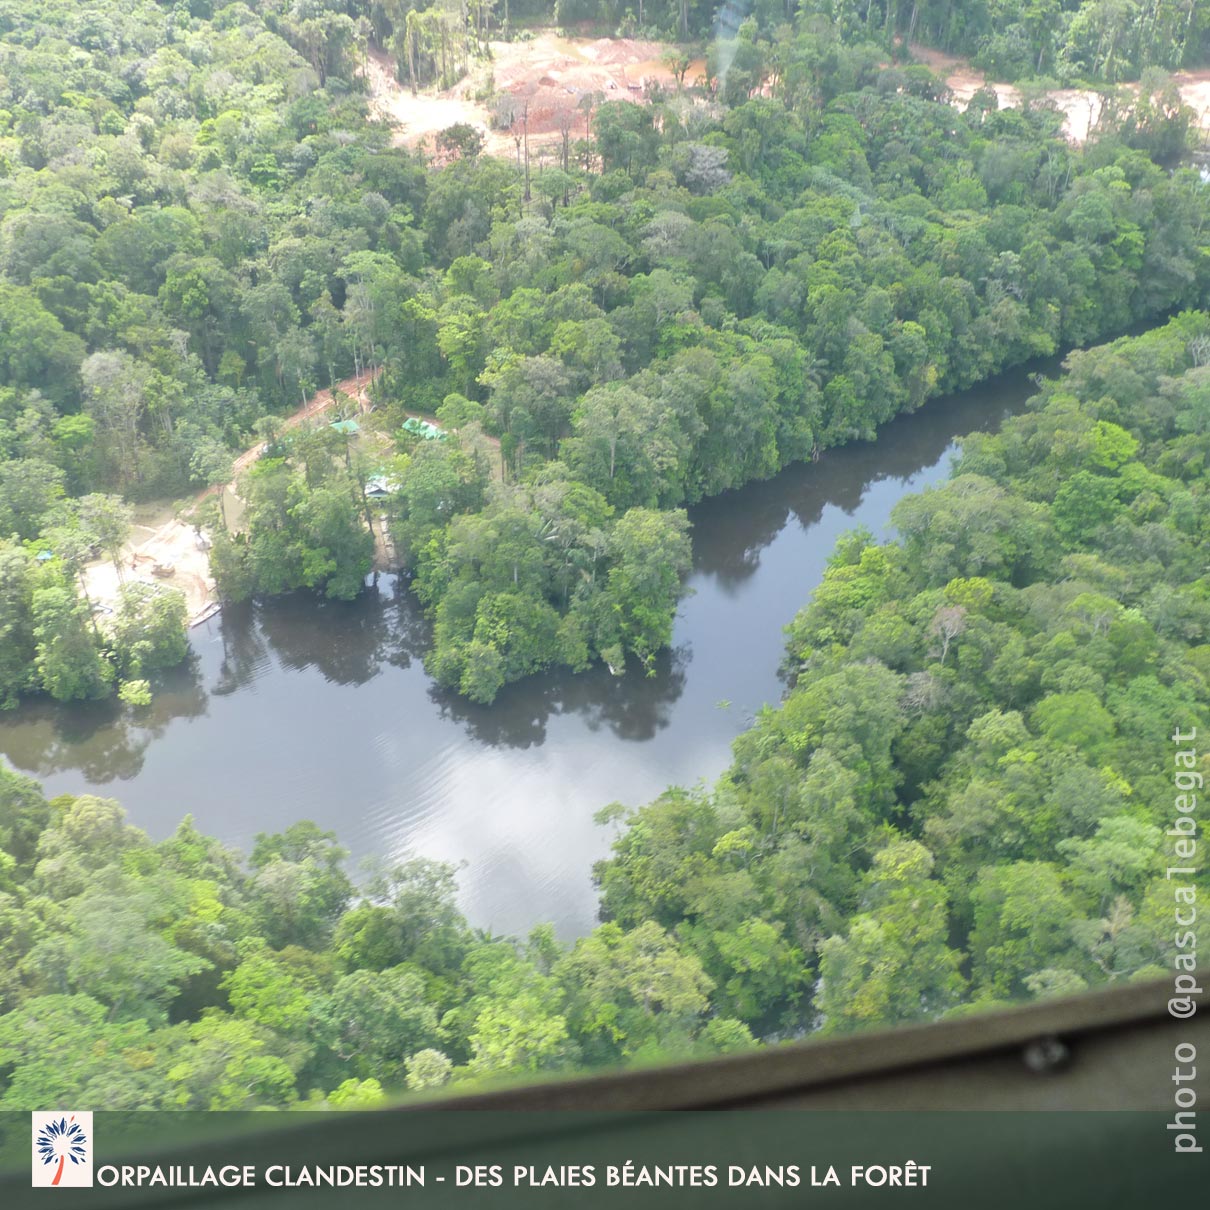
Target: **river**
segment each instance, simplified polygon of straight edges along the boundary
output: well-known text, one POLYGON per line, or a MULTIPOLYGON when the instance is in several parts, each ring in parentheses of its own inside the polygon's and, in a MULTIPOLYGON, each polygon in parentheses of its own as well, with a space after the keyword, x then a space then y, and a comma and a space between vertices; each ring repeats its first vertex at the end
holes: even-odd
POLYGON ((305 818, 336 831, 355 859, 415 854, 460 864, 461 904, 472 923, 499 933, 525 934, 537 922, 552 921, 563 939, 586 933, 596 920, 591 864, 607 853, 613 829, 594 823, 595 811, 614 800, 641 805, 668 785, 711 781, 728 765, 731 743, 764 704, 779 700, 783 629, 819 582, 837 536, 859 525, 883 536, 897 500, 947 476, 957 435, 995 428, 1032 393, 1027 373, 1018 371, 890 422, 873 443, 854 444, 693 508, 693 570, 676 620, 673 649, 661 656, 655 676, 612 677, 602 667, 580 675, 548 674, 506 688, 491 707, 478 708, 437 689, 421 667, 427 625, 403 584, 384 576, 355 603, 332 603, 304 594, 232 608, 192 632, 194 654, 185 666, 163 679, 151 708, 138 718, 111 703, 70 706, 33 702, 0 719, 0 749, 15 767, 41 778, 47 794, 92 792, 119 798, 133 822, 162 838, 189 812, 201 830, 245 848, 256 834, 305 818))

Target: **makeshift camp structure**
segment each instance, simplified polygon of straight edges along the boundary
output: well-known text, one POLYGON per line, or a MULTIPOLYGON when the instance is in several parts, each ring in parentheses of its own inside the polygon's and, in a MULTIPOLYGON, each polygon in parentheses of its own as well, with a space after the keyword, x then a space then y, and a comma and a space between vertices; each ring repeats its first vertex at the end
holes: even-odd
POLYGON ((411 435, 419 437, 425 440, 434 440, 445 439, 448 434, 436 425, 417 417, 410 417, 402 424, 403 431, 411 435))

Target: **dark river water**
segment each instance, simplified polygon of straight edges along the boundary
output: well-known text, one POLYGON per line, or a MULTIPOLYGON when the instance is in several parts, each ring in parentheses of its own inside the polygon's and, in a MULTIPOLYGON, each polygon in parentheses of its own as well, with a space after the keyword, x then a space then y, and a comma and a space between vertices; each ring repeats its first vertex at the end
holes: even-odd
POLYGON ((163 683, 150 710, 137 720, 111 704, 68 707, 34 703, 0 719, 0 749, 17 768, 41 778, 48 794, 96 792, 122 801, 132 821, 162 838, 189 812, 202 830, 244 847, 258 833, 307 818, 336 831, 355 859, 413 854, 459 863, 462 906, 473 923, 500 933, 524 933, 535 923, 553 920, 564 939, 588 931, 596 918, 591 863, 607 853, 613 829, 594 824, 594 812, 614 800, 640 805, 668 785, 713 780, 729 763, 731 742, 763 704, 778 701, 784 626, 808 599, 839 534, 860 525, 884 535, 897 500, 947 476, 956 435, 997 427, 1032 391, 1023 371, 891 422, 875 442, 850 446, 692 509, 694 568, 676 620, 673 649, 661 658, 656 676, 614 678, 605 670, 537 677, 507 688, 490 708, 475 707, 437 690, 421 665, 427 626, 404 586, 384 576, 354 604, 324 602, 305 594, 231 609, 193 631, 194 658, 163 683))

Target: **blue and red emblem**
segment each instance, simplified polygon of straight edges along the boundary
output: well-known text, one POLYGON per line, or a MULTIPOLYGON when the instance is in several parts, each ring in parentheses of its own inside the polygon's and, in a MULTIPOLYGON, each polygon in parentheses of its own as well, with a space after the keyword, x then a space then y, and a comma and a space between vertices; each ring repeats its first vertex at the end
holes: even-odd
POLYGON ((57 1168, 51 1184, 57 1186, 62 1178, 65 1165, 69 1160, 73 1165, 85 1164, 87 1157, 87 1136, 73 1114, 70 1118, 64 1117, 53 1119, 42 1127, 37 1134, 35 1145, 42 1163, 47 1166, 57 1163, 57 1168))

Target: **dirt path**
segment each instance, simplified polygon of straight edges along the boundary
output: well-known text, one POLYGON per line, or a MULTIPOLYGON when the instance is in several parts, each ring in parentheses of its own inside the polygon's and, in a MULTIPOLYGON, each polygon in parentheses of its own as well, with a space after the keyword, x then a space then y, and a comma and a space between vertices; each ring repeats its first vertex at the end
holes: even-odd
MULTIPOLYGON (((994 89, 1000 109, 1020 106, 1022 99, 1022 92, 1014 85, 990 81, 966 60, 928 47, 913 44, 911 51, 914 58, 944 77, 959 109, 965 109, 976 92, 986 87, 994 89)), ((1056 89, 1045 95, 1064 116, 1064 133, 1073 143, 1082 144, 1087 140, 1100 115, 1101 95, 1096 89, 1056 89)), ((1210 134, 1210 71, 1174 73, 1173 77, 1183 101, 1194 110, 1198 127, 1210 134)))
MULTIPOLYGON (((371 406, 367 391, 378 371, 365 371, 360 375, 347 378, 331 389, 324 389, 317 392, 307 402, 282 422, 281 431, 288 431, 321 414, 335 404, 337 393, 356 403, 358 412, 363 414, 369 411, 371 406)), ((236 458, 233 464, 233 487, 235 478, 259 457, 263 443, 258 442, 236 458)), ((199 500, 217 489, 211 488, 199 495, 199 500)))

